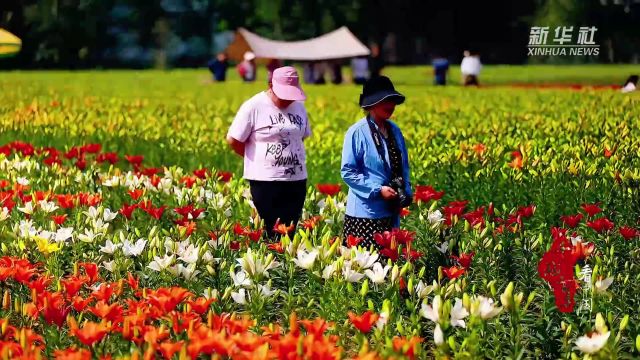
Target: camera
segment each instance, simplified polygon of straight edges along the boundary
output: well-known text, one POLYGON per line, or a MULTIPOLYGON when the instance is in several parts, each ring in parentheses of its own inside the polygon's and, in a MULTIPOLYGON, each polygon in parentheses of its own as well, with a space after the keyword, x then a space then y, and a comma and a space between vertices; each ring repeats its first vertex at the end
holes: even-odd
POLYGON ((404 181, 402 177, 397 177, 390 180, 389 186, 394 189, 397 193, 397 198, 392 201, 392 206, 395 212, 399 212, 401 209, 410 205, 412 201, 412 198, 406 194, 404 187, 404 181))

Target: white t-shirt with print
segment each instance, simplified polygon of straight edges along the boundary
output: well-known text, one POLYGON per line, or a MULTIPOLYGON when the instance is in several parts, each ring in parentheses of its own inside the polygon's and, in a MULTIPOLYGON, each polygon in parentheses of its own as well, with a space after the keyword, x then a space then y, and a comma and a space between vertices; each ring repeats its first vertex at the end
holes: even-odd
POLYGON ((232 123, 227 135, 245 143, 244 164, 244 178, 249 180, 272 181, 292 181, 303 180, 307 178, 305 149, 302 141, 311 134, 310 126, 305 108, 302 102, 294 102, 285 109, 280 109, 275 106, 266 92, 260 92, 242 104, 232 123))

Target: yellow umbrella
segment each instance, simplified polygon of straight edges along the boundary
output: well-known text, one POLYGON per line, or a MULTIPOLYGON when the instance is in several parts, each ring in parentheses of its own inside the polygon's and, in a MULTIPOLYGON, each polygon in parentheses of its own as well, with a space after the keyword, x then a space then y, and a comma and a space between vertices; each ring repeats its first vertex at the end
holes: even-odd
POLYGON ((0 57, 5 57, 14 55, 20 51, 21 46, 22 42, 21 39, 16 36, 5 30, 0 28, 0 57))

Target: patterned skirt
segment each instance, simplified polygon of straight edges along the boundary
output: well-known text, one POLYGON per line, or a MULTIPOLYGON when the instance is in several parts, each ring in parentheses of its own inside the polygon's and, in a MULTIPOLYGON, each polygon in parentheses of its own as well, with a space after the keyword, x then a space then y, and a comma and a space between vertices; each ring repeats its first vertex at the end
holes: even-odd
POLYGON ((372 246, 376 249, 380 250, 380 246, 374 241, 374 234, 392 230, 393 224, 393 217, 389 217, 374 219, 362 218, 345 215, 343 235, 346 243, 346 238, 350 235, 363 239, 360 245, 366 248, 372 246))

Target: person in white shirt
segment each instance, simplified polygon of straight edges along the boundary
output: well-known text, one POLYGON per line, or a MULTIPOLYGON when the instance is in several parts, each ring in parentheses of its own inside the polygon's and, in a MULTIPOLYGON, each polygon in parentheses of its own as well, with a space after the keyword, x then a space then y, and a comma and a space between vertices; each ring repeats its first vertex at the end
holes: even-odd
POLYGON ((263 220, 269 239, 275 240, 276 234, 275 225, 282 224, 292 233, 301 215, 306 194, 306 185, 307 175, 305 147, 303 141, 311 135, 311 129, 304 103, 306 96, 300 85, 298 73, 294 67, 286 66, 274 70, 272 78, 267 91, 262 91, 243 103, 230 126, 227 136, 227 141, 235 153, 243 157, 244 163, 244 179, 248 180, 253 202, 258 213, 263 220))
POLYGON ((621 90, 622 93, 627 93, 635 91, 637 88, 637 84, 639 80, 639 76, 637 75, 631 75, 627 80, 621 90))
POLYGON ((480 59, 479 54, 475 53, 471 53, 470 51, 464 51, 464 57, 461 63, 461 71, 463 83, 466 86, 479 85, 479 76, 482 66, 480 59))

